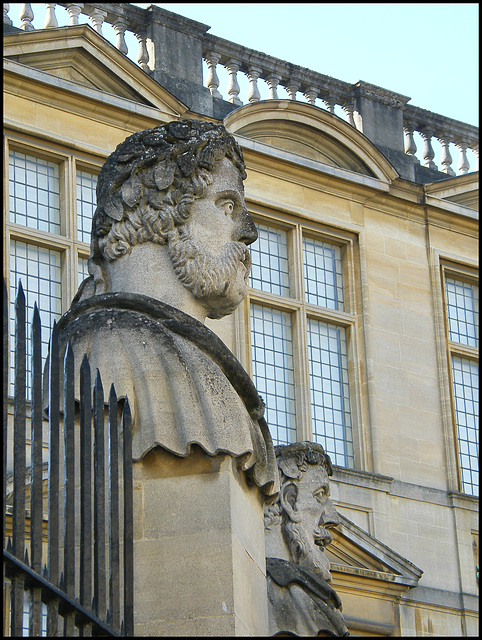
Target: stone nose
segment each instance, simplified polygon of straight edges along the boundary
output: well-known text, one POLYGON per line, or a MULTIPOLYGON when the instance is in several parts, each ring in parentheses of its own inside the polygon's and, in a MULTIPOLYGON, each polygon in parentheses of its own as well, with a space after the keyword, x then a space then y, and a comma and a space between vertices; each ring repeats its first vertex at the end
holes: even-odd
POLYGON ((256 241, 258 237, 257 229, 253 220, 251 216, 245 208, 240 218, 240 221, 238 227, 237 225, 235 241, 242 242, 249 245, 256 241))
POLYGON ((320 519, 320 523, 323 527, 327 528, 335 526, 340 524, 341 520, 331 500, 327 499, 325 503, 323 511, 320 519))

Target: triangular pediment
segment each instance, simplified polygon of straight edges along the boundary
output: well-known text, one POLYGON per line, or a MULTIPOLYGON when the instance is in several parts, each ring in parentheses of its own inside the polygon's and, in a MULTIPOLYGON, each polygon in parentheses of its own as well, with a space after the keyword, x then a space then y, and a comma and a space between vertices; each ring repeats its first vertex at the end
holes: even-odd
POLYGON ((417 584, 423 572, 408 560, 339 513, 341 524, 331 530, 333 541, 326 549, 327 556, 330 561, 332 572, 352 573, 413 586, 417 584))
POLYGON ((157 108, 177 116, 186 111, 187 107, 155 81, 136 64, 116 49, 113 45, 86 24, 59 28, 8 34, 4 34, 4 58, 89 88, 98 90, 148 106, 157 108))

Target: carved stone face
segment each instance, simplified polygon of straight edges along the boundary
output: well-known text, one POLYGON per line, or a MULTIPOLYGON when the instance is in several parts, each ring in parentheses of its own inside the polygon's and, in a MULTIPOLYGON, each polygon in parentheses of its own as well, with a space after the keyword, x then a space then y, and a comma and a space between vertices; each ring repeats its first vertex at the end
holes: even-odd
MULTIPOLYGON (((306 471, 302 472, 299 479, 294 480, 294 484, 297 489, 294 493, 291 505, 297 524, 287 523, 285 534, 291 541, 290 548, 296 538, 297 548, 301 549, 299 556, 296 560, 299 565, 321 575, 324 580, 331 583, 330 564, 323 549, 334 539, 328 529, 340 523, 340 519, 329 497, 329 477, 323 465, 314 465, 308 464, 306 471)), ((290 511, 288 506, 288 515, 290 511)))
POLYGON ((246 209, 242 179, 238 170, 228 158, 218 162, 212 172, 213 180, 208 186, 204 196, 193 201, 189 220, 177 239, 169 242, 168 249, 176 273, 183 284, 192 292, 194 296, 202 301, 210 318, 219 318, 233 312, 247 294, 247 284, 251 262, 248 246, 257 239, 257 231, 253 221, 246 209))

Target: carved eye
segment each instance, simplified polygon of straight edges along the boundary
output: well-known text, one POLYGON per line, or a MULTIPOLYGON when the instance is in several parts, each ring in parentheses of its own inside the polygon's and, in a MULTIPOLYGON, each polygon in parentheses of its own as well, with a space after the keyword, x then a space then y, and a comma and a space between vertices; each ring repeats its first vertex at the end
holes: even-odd
POLYGON ((223 210, 226 216, 232 216, 234 212, 234 203, 232 200, 226 199, 227 200, 222 200, 219 204, 219 205, 223 210))
POLYGON ((314 492, 314 497, 317 501, 321 502, 327 495, 328 493, 326 488, 320 488, 315 494, 314 492))

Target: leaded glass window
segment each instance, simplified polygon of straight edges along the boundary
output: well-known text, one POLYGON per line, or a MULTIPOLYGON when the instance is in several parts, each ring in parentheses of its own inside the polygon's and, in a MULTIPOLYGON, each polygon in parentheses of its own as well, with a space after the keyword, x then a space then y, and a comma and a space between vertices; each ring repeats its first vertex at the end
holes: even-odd
POLYGON ((9 154, 9 198, 10 220, 15 223, 46 232, 60 234, 61 230, 60 217, 60 184, 59 165, 19 151, 11 150, 9 154))
POLYGON ((83 258, 79 258, 78 263, 78 286, 80 286, 84 279, 85 279, 89 276, 88 267, 88 260, 83 258))
POLYGON ((460 487, 463 492, 472 495, 478 495, 478 352, 478 287, 469 277, 462 279, 450 269, 445 274, 446 311, 448 331, 448 346, 450 357, 455 437, 457 441, 460 487))
POLYGON ((288 245, 286 232, 275 228, 264 225, 258 225, 258 241, 251 246, 252 267, 250 274, 250 286, 259 290, 286 296, 290 295, 288 260, 288 245))
POLYGON ((37 302, 42 328, 42 358, 44 362, 47 355, 50 335, 54 320, 58 320, 61 316, 62 290, 61 267, 61 256, 60 252, 48 249, 28 243, 12 240, 10 250, 10 305, 11 389, 13 394, 14 366, 15 325, 15 304, 19 280, 21 280, 26 300, 27 338, 27 389, 30 394, 31 378, 31 339, 30 332, 34 303, 37 302))
POLYGON ((344 466, 353 466, 353 448, 351 430, 351 415, 349 399, 348 366, 345 328, 315 320, 308 319, 308 340, 310 371, 310 385, 313 433, 315 441, 320 443, 330 455, 334 463, 344 466))
POLYGON ((343 254, 344 241, 318 236, 297 223, 280 229, 260 222, 258 228, 259 240, 251 246, 253 264, 250 281, 252 372, 254 382, 267 405, 267 420, 275 445, 308 439, 321 443, 335 464, 354 468, 354 456, 350 384, 348 376, 349 339, 355 318, 346 312, 343 254), (273 294, 280 299, 274 301, 273 294))
POLYGON ((305 291, 307 302, 328 308, 342 311, 344 307, 343 298, 343 282, 341 258, 341 251, 339 246, 316 240, 303 239, 304 263, 304 273, 305 291))
POLYGON ((294 378, 293 345, 290 314, 254 304, 251 307, 252 349, 253 375, 258 391, 267 405, 266 418, 275 444, 282 444, 296 441, 295 385, 294 378))
POLYGON ((90 243, 92 220, 96 205, 96 196, 97 176, 91 173, 85 171, 77 170, 76 180, 77 190, 77 236, 79 241, 90 243))
POLYGON ((446 278, 447 309, 449 324, 449 340, 473 347, 478 347, 478 287, 468 283, 450 278, 446 278))
POLYGON ((478 367, 477 363, 468 359, 453 356, 452 361, 452 369, 459 453, 462 485, 462 491, 474 495, 478 495, 478 367))

